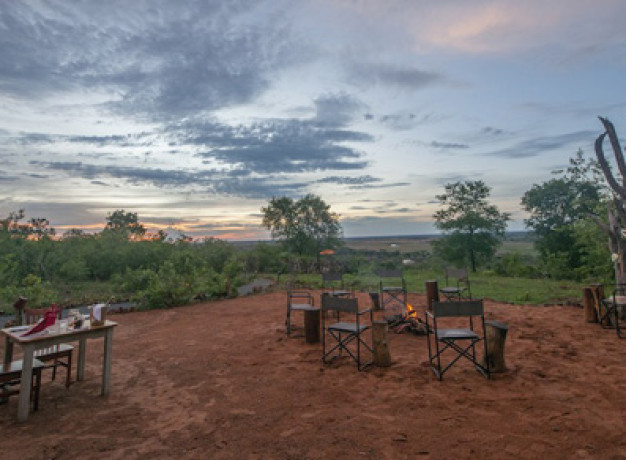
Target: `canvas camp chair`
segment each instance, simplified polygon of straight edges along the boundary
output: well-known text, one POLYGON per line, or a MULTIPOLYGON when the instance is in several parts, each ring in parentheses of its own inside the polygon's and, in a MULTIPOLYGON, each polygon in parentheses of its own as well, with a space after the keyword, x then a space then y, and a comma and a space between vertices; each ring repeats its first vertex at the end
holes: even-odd
POLYGON ((315 310, 314 299, 312 294, 308 290, 300 289, 295 289, 291 283, 287 289, 287 301, 286 324, 286 331, 287 335, 291 334, 293 328, 291 320, 292 318, 292 312, 297 311, 302 311, 300 312, 315 310))
MULTIPOLYGON (((52 379, 54 382, 56 375, 57 367, 64 367, 66 370, 66 380, 65 384, 68 388, 71 383, 71 375, 72 357, 74 349, 72 345, 62 343, 35 351, 34 357, 43 362, 46 369, 51 367, 52 371, 52 379)), ((25 323, 30 325, 38 322, 45 314, 48 308, 32 309, 24 308, 25 323)), ((57 320, 61 319, 62 312, 61 308, 56 307, 56 314, 57 320)))
POLYGON ((484 345, 484 356, 487 356, 487 345, 484 320, 484 308, 482 300, 462 300, 458 301, 433 302, 432 311, 426 311, 426 323, 428 332, 428 349, 430 366, 437 378, 442 381, 444 373, 448 370, 461 358, 465 358, 472 362, 476 369, 486 377, 490 378, 490 372, 488 359, 485 366, 478 361, 476 353, 476 345, 482 341, 484 345), (469 328, 440 328, 441 318, 465 318, 469 320, 469 328), (441 359, 442 355, 448 351, 454 352, 455 356, 444 365, 441 359), (481 333, 475 331, 473 317, 480 317, 482 328, 481 333), (431 345, 431 335, 434 339, 434 344, 431 345), (432 321, 432 330, 429 322, 429 317, 432 321))
POLYGON ((626 326, 626 285, 622 284, 618 284, 614 289, 612 295, 600 301, 600 307, 597 312, 599 322, 603 328, 615 328, 618 338, 623 338, 623 330, 626 326))
POLYGON ((378 273, 380 279, 379 284, 379 294, 380 308, 384 309, 388 308, 397 309, 401 312, 406 311, 407 299, 407 294, 406 283, 401 270, 380 270, 378 273))
POLYGON ((322 343, 323 353, 322 360, 326 364, 341 356, 344 352, 356 362, 359 371, 372 364, 372 360, 363 363, 362 352, 373 353, 372 347, 364 340, 364 333, 371 328, 373 314, 371 308, 360 311, 358 305, 358 299, 354 297, 346 298, 327 295, 322 295, 321 307, 322 311, 322 343), (338 315, 336 321, 326 325, 325 317, 328 312, 334 312, 338 315), (337 344, 331 347, 328 343, 327 337, 337 344), (350 319, 347 321, 341 321, 341 315, 350 319), (368 316, 369 322, 362 322, 368 316))
POLYGON ((468 271, 464 268, 458 269, 445 267, 444 271, 446 286, 439 290, 441 294, 451 301, 454 300, 460 300, 463 298, 471 299, 470 285, 468 271))
POLYGON ((345 290, 344 287, 343 274, 336 272, 326 272, 322 274, 322 286, 323 292, 328 294, 334 297, 349 297, 353 296, 353 292, 349 290, 345 290))
MULTIPOLYGON (((20 391, 23 360, 12 361, 7 367, 0 363, 0 404, 8 402, 8 396, 17 395, 20 391)), ((37 359, 33 359, 32 374, 32 382, 31 387, 32 389, 31 400, 33 404, 33 410, 38 410, 39 398, 41 383, 41 372, 44 367, 44 363, 37 359)))

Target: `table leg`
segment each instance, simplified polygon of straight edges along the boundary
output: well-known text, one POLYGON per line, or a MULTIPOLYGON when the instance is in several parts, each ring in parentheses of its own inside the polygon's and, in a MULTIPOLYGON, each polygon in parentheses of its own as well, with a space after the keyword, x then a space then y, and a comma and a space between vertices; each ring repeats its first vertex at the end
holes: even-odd
POLYGON ((104 342, 103 372, 102 381, 102 395, 105 396, 110 393, 111 371, 112 367, 112 352, 113 332, 113 328, 108 328, 105 335, 104 342))
POLYGON ((32 371, 34 348, 32 345, 24 345, 23 350, 24 354, 23 359, 22 371, 20 385, 20 389, 18 407, 18 422, 25 422, 27 419, 29 414, 32 379, 32 371))
POLYGON ((86 351, 86 339, 84 338, 79 339, 79 343, 77 369, 77 375, 76 380, 81 382, 84 378, 85 359, 86 351))

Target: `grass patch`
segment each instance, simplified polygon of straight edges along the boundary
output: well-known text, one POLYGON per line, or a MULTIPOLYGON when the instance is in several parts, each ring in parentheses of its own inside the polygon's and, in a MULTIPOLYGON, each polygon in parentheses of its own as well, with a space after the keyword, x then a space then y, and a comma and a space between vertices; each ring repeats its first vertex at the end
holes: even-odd
MULTIPOLYGON (((496 275, 491 272, 470 273, 470 281, 472 296, 502 302, 517 304, 557 304, 581 301, 583 283, 565 280, 539 279, 504 277, 496 275)), ((445 286, 445 280, 442 273, 434 271, 422 271, 414 269, 407 269, 404 273, 408 292, 425 294, 425 281, 430 280, 437 280, 440 287, 445 286)), ((378 289, 379 279, 375 274, 369 274, 351 275, 347 274, 344 278, 344 284, 346 288, 351 288, 363 292, 374 291, 378 289)), ((299 285, 313 289, 318 289, 322 287, 321 275, 316 274, 298 275, 297 280, 299 285)), ((280 284, 284 286, 289 277, 282 276, 280 284)))

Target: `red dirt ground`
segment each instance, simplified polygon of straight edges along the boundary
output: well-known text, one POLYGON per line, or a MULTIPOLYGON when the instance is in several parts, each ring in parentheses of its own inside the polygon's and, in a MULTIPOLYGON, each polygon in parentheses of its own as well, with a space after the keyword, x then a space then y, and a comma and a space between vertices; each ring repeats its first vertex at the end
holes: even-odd
MULTIPOLYGON (((88 342, 86 379, 65 390, 62 377, 51 383, 49 371, 45 373, 39 412, 33 412, 26 423, 16 423, 17 397, 0 407, 0 457, 4 459, 136 459, 274 459, 381 458, 385 459, 512 458, 626 458, 626 340, 617 339, 615 332, 584 322, 583 310, 573 307, 532 307, 486 303, 487 317, 510 325, 506 346, 507 372, 486 380, 467 361, 458 363, 438 382, 427 365, 427 348, 425 336, 389 333, 393 366, 358 372, 354 364, 342 360, 326 366, 321 363, 321 346, 284 336, 285 293, 276 292, 167 310, 110 315, 119 324, 114 335, 112 391, 109 397, 99 397, 102 350, 101 341, 88 342)), ((409 295, 409 302, 418 307, 425 304, 424 296, 409 295)), ((360 294, 362 303, 369 305, 366 294, 360 294)))

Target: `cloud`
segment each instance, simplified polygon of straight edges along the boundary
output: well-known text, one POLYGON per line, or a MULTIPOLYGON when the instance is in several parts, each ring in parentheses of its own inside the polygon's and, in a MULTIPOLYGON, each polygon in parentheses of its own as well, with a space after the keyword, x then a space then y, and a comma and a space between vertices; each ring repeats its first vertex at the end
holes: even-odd
POLYGON ((320 126, 312 120, 282 119, 270 119, 249 125, 229 126, 201 121, 185 122, 170 127, 165 131, 178 143, 201 146, 203 150, 196 155, 208 160, 215 161, 227 165, 236 165, 240 168, 262 174, 292 173, 331 170, 357 170, 366 168, 369 163, 362 159, 365 154, 341 143, 348 142, 372 142, 374 137, 365 133, 341 129, 334 126, 320 126))
POLYGON ((346 184, 369 184, 382 181, 382 179, 374 177, 370 175, 365 175, 363 176, 354 177, 344 176, 331 176, 320 179, 316 182, 323 183, 346 184))
POLYGON ((458 143, 450 143, 444 142, 432 141, 429 146, 442 150, 449 150, 468 149, 470 145, 458 143))
POLYGON ((403 214, 407 213, 416 212, 416 210, 413 210, 409 208, 387 208, 383 209, 376 209, 375 212, 379 214, 403 214))
POLYGON ((499 136, 505 133, 503 129, 491 127, 492 126, 488 126, 481 129, 480 133, 485 135, 492 136, 499 136))
POLYGON ((404 131, 412 129, 417 126, 435 121, 441 120, 443 116, 432 113, 426 113, 417 115, 411 112, 402 111, 396 113, 386 114, 379 116, 378 121, 382 124, 391 129, 399 131, 404 131))
POLYGON ((343 92, 321 96, 314 100, 314 104, 316 109, 316 115, 315 119, 321 126, 328 125, 338 127, 343 126, 352 121, 359 112, 361 112, 364 106, 358 99, 343 92))
POLYGON ((362 189, 381 189, 388 188, 403 187, 413 185, 409 182, 394 182, 396 183, 391 183, 372 185, 374 184, 353 185, 348 188, 357 190, 362 189))
POLYGON ((102 185, 107 184, 97 178, 108 177, 125 180, 132 185, 151 184, 161 188, 170 188, 174 187, 184 189, 199 187, 204 191, 218 194, 251 198, 266 198, 277 195, 290 195, 298 194, 309 185, 305 182, 288 182, 279 177, 271 176, 248 178, 242 179, 236 174, 231 174, 227 171, 211 170, 199 171, 172 170, 156 168, 144 168, 87 164, 80 162, 54 162, 30 161, 30 165, 64 172, 74 177, 96 180, 102 185))
POLYGON ((369 86, 373 85, 390 86, 412 91, 419 90, 435 85, 445 83, 447 79, 440 73, 417 69, 413 67, 405 66, 404 67, 382 62, 369 62, 347 61, 347 68, 350 81, 369 86))
MULTIPOLYGON (((116 5, 88 2, 81 3, 80 8, 62 1, 52 1, 31 6, 26 3, 10 3, 3 6, 0 45, 0 90, 19 98, 35 99, 41 96, 84 89, 110 95, 100 106, 121 113, 153 119, 159 119, 216 109, 224 106, 251 101, 271 85, 270 73, 298 62, 303 58, 295 50, 294 41, 286 21, 276 21, 274 17, 278 10, 252 1, 225 2, 215 1, 187 1, 184 8, 168 1, 152 1, 149 8, 142 2, 120 2, 116 5), (257 20, 250 23, 247 18, 255 13, 257 20)), ((300 48, 300 53, 306 54, 305 48, 300 48)))
POLYGON ((564 148, 576 148, 583 144, 591 144, 598 133, 594 131, 579 131, 553 136, 544 136, 522 141, 512 146, 486 153, 486 155, 492 156, 496 156, 513 159, 534 157, 564 148))

